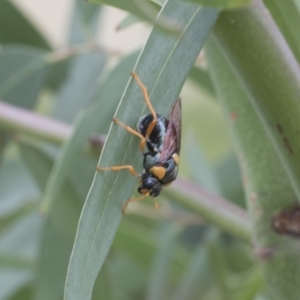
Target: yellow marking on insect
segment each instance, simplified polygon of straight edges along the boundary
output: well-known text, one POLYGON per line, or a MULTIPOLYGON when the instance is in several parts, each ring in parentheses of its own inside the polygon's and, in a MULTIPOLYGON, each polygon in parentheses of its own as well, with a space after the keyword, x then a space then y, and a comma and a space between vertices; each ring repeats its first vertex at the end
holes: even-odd
POLYGON ((177 153, 174 153, 172 156, 173 159, 176 165, 179 165, 179 157, 177 153))
POLYGON ((149 125, 146 131, 145 138, 148 139, 157 123, 157 115, 151 103, 148 93, 147 89, 140 79, 136 72, 131 72, 131 74, 136 81, 137 83, 140 87, 142 91, 146 104, 150 111, 153 116, 153 119, 149 125))
POLYGON ((157 178, 160 180, 163 179, 164 175, 165 177, 166 169, 164 167, 160 166, 154 166, 148 171, 152 174, 157 178))

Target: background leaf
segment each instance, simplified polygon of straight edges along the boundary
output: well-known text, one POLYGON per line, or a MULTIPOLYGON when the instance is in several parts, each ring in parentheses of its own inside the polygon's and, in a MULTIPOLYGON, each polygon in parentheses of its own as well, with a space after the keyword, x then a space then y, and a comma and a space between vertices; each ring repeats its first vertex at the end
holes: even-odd
POLYGON ((290 299, 297 299, 298 295, 298 289, 297 284, 280 280, 286 271, 294 274, 293 278, 297 278, 298 268, 294 268, 298 255, 292 249, 298 245, 298 241, 291 239, 286 239, 274 232, 271 225, 273 216, 282 207, 289 207, 295 203, 295 195, 290 182, 284 172, 283 167, 263 127, 244 90, 222 54, 214 42, 210 40, 207 50, 211 71, 217 87, 226 114, 232 127, 232 132, 236 140, 237 151, 242 159, 240 162, 244 176, 248 182, 246 186, 247 201, 253 220, 253 227, 258 260, 262 264, 270 291, 275 299, 281 299, 287 297, 290 299), (233 121, 229 118, 232 112, 238 117, 233 121), (264 251, 271 251, 271 256, 264 257, 264 251), (277 249, 273 256, 272 249, 277 249), (253 147, 253 140, 257 141, 253 147), (283 240, 285 247, 281 247, 283 240), (289 249, 287 254, 284 249, 289 249))
POLYGON ((0 44, 4 44, 15 43, 27 45, 37 47, 48 50, 51 48, 48 41, 41 34, 21 12, 15 7, 11 1, 5 0, 1 0, 0 5, 0 28, 2 28, 0 34, 0 44))
MULTIPOLYGON (((128 75, 132 69, 137 58, 137 54, 133 54, 121 61, 120 64, 115 67, 100 86, 96 98, 100 100, 98 103, 93 102, 85 112, 78 116, 74 125, 75 129, 73 134, 65 144, 61 150, 60 156, 56 161, 48 182, 46 187, 43 205, 45 209, 60 194, 61 188, 68 174, 70 174, 73 166, 75 157, 80 153, 83 145, 87 144, 92 137, 92 134, 99 133, 106 133, 108 130, 108 126, 122 94, 127 82, 128 75), (103 117, 99 117, 101 114, 103 117)), ((87 97, 85 94, 91 86, 87 85, 87 89, 81 89, 80 94, 77 93, 78 97, 87 97)), ((92 78, 95 76, 91 73, 92 78)))
POLYGON ((68 122, 72 122, 80 110, 88 106, 91 102, 97 90, 97 82, 104 68, 105 62, 105 55, 97 53, 92 53, 90 54, 84 54, 76 57, 72 62, 67 81, 58 93, 55 108, 53 112, 53 115, 56 119, 68 122))
POLYGON ((292 115, 300 113, 299 97, 300 91, 300 71, 299 66, 292 52, 278 28, 271 18, 266 18, 265 9, 264 4, 260 1, 248 7, 237 12, 233 11, 227 11, 222 13, 214 29, 214 36, 222 49, 238 74, 240 79, 245 85, 246 91, 256 112, 276 150, 281 162, 293 185, 295 191, 299 199, 300 193, 299 185, 300 177, 300 168, 298 150, 300 144, 297 139, 290 141, 297 131, 299 127, 295 122, 290 119, 292 115), (247 29, 250 35, 246 37, 243 31, 247 29), (254 76, 252 72, 258 72, 259 76, 254 76), (268 76, 272 76, 272 80, 268 80, 268 76), (251 43, 251 47, 247 47, 248 43, 251 43), (238 44, 233 41, 237 38, 238 44), (283 97, 286 99, 284 103, 282 101, 283 97), (284 108, 286 113, 281 113, 284 108))
POLYGON ((154 3, 149 3, 148 1, 144 0, 139 1, 138 6, 137 3, 133 0, 129 0, 125 3, 124 1, 120 0, 89 0, 89 2, 94 3, 108 5, 113 6, 122 10, 124 10, 149 21, 153 22, 159 10, 160 6, 158 5, 154 5, 154 3))
POLYGON ((74 10, 72 16, 72 20, 70 26, 69 38, 68 39, 70 44, 82 43, 89 40, 94 36, 97 31, 97 27, 99 19, 100 6, 92 4, 89 4, 83 1, 76 0, 74 6, 74 10))
POLYGON ((248 5, 249 4, 253 1, 251 0, 186 0, 188 1, 196 3, 201 5, 205 5, 217 8, 235 8, 248 5))
POLYGON ((271 12, 272 16, 280 29, 299 63, 300 61, 300 38, 298 34, 297 28, 299 28, 300 24, 300 13, 294 1, 288 0, 289 1, 268 0, 264 0, 265 5, 269 10, 271 12))
MULTIPOLYGON (((75 236, 78 221, 82 205, 82 202, 69 182, 61 195, 60 193, 59 201, 55 201, 53 206, 44 219, 41 228, 43 234, 41 243, 39 260, 37 266, 37 277, 34 299, 61 299, 63 294, 64 280, 67 271, 67 267, 75 236), (68 212, 66 216, 65 212, 68 212)), ((40 150, 28 145, 24 144, 21 147, 22 154, 25 160, 36 179, 42 191, 47 181, 53 162, 50 156, 40 150)))
POLYGON ((165 224, 161 231, 160 242, 160 248, 155 255, 151 270, 146 300, 164 299, 167 297, 168 285, 168 278, 170 275, 170 270, 172 254, 174 250, 175 246, 175 237, 176 227, 169 224, 165 224))
POLYGON ((23 46, 7 46, 0 49, 0 62, 1 66, 0 73, 0 95, 1 99, 15 105, 27 108, 31 108, 36 104, 38 95, 45 82, 48 63, 45 57, 46 52, 42 50, 23 46))

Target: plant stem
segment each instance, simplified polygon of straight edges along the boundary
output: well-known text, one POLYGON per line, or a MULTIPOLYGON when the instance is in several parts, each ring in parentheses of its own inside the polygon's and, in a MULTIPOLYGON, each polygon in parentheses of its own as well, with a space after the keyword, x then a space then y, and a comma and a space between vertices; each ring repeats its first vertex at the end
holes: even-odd
MULTIPOLYGON (((299 241, 293 237, 285 235, 285 230, 278 234, 272 228, 275 216, 283 216, 286 209, 295 206, 295 202, 300 200, 300 146, 299 133, 300 123, 299 119, 300 109, 299 97, 300 93, 300 70, 297 61, 267 10, 261 1, 256 1, 247 8, 235 11, 223 11, 214 29, 214 38, 223 53, 223 58, 216 46, 209 45, 207 53, 213 76, 227 116, 235 116, 229 118, 235 139, 243 172, 248 204, 254 231, 256 253, 263 268, 267 285, 275 299, 286 299, 295 300, 299 299, 299 286, 298 279, 300 275, 299 241)), ((292 225, 297 228, 299 220, 292 225)), ((289 220, 291 225, 295 220, 289 220)))
POLYGON ((297 195, 298 202, 300 199, 300 142, 299 135, 300 121, 299 117, 300 113, 300 68, 292 52, 262 1, 258 0, 248 7, 243 9, 232 11, 225 11, 221 13, 213 32, 215 39, 238 76, 257 114, 267 133, 267 138, 270 139, 297 195))
POLYGON ((251 239, 250 226, 250 220, 246 211, 227 200, 212 194, 205 190, 179 177, 172 185, 172 187, 165 189, 164 192, 179 204, 190 209, 195 212, 199 213, 206 220, 215 224, 223 230, 233 235, 248 241, 251 239))
POLYGON ((59 145, 63 143, 65 139, 69 137, 72 133, 72 127, 65 123, 40 115, 34 113, 28 110, 13 106, 1 101, 0 102, 0 126, 6 129, 12 130, 22 134, 26 134, 33 137, 46 141, 55 143, 59 145))

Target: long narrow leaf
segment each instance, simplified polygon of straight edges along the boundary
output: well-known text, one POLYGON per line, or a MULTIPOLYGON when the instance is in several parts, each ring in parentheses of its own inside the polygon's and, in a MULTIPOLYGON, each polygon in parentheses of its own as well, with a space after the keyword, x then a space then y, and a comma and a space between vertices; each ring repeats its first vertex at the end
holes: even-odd
POLYGON ((296 197, 275 150, 245 92, 239 83, 236 76, 215 44, 210 41, 206 50, 211 70, 225 114, 229 120, 239 156, 244 178, 246 179, 245 185, 249 210, 252 220, 256 254, 265 272, 266 281, 275 299, 289 299, 294 300, 299 299, 299 288, 298 279, 300 275, 299 261, 298 240, 278 235, 272 228, 272 219, 279 211, 295 204, 296 197), (236 116, 236 120, 229 119, 232 114, 236 116))
MULTIPOLYGON (((178 96, 189 71, 201 49, 208 34, 218 15, 218 11, 176 1, 169 1, 163 8, 162 15, 175 20, 184 29, 179 36, 169 36, 154 28, 140 57, 135 70, 147 87, 154 106, 158 112, 164 115, 168 115, 171 105, 178 96)), ((65 291, 65 300, 90 299, 94 282, 108 252, 122 216, 121 208, 123 202, 131 196, 136 180, 125 172, 103 172, 96 175, 81 216, 75 244, 70 262, 65 291)), ((137 139, 114 124, 110 130, 108 138, 100 159, 100 166, 133 164, 137 170, 141 172, 142 156, 139 152, 137 139)), ((134 80, 130 80, 116 114, 117 118, 134 128, 138 120, 146 111, 144 101, 139 88, 134 80)))
POLYGON ((297 7, 293 0, 282 1, 280 0, 264 0, 265 5, 269 10, 271 12, 272 16, 280 29, 299 63, 300 63, 300 38, 299 34, 300 22, 300 12, 297 7))
POLYGON ((205 5, 218 8, 235 8, 248 5, 253 0, 185 0, 188 1, 193 2, 201 5, 205 5))
POLYGON ((292 52, 278 28, 272 19, 261 1, 257 1, 250 6, 236 11, 223 11, 214 28, 214 37, 238 75, 257 114, 274 146, 283 166, 291 181, 299 202, 300 200, 300 142, 298 138, 300 107, 299 97, 300 93, 300 68, 292 52))
POLYGON ((101 131, 102 133, 106 133, 107 123, 113 117, 113 111, 116 107, 118 101, 122 94, 121 88, 123 89, 126 84, 126 78, 131 69, 132 68, 137 57, 136 53, 123 60, 112 72, 111 76, 108 77, 100 87, 100 98, 97 104, 94 103, 79 116, 74 123, 74 131, 68 140, 64 143, 59 156, 55 163, 46 186, 45 194, 42 206, 45 211, 52 201, 58 197, 62 186, 73 165, 74 160, 93 133, 101 131), (121 87, 116 89, 115 84, 121 87), (119 80, 115 76, 120 76, 119 80))
POLYGON ((25 16, 17 9, 11 1, 5 0, 0 1, 0 26, 1 30, 0 35, 0 44, 23 44, 38 47, 47 50, 51 48, 50 44, 25 16))
POLYGON ((179 229, 173 224, 164 224, 161 230, 160 241, 159 249, 155 255, 150 273, 147 295, 146 296, 146 300, 167 299, 168 284, 170 274, 172 255, 176 246, 176 231, 179 229))

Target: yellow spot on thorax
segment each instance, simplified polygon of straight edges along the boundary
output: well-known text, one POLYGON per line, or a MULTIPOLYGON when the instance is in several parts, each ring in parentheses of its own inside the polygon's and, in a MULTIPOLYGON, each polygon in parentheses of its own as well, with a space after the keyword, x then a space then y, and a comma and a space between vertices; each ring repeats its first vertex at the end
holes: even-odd
POLYGON ((160 180, 165 176, 166 170, 164 167, 160 166, 154 166, 148 171, 152 174, 157 178, 160 180))

